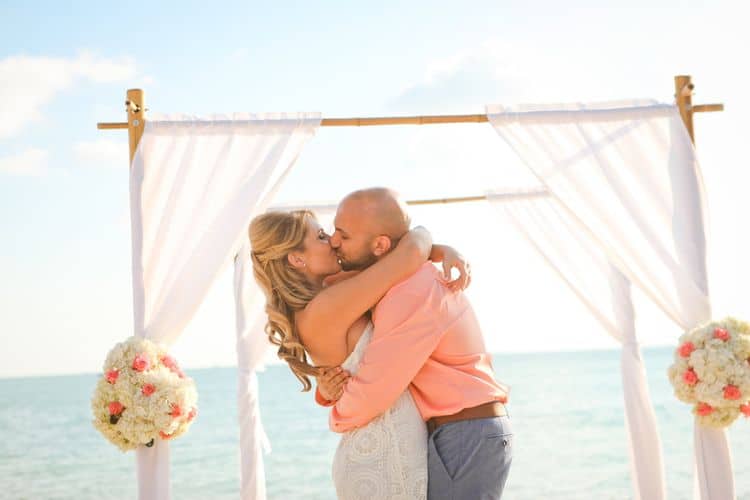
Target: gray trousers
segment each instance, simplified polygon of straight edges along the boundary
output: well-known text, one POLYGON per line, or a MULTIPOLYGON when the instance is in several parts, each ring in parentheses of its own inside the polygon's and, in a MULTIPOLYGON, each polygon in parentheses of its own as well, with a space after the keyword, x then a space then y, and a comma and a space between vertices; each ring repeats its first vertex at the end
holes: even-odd
POLYGON ((504 416, 453 422, 439 427, 429 436, 428 467, 428 500, 471 500, 500 499, 507 479, 512 459, 512 431, 509 417, 504 416))

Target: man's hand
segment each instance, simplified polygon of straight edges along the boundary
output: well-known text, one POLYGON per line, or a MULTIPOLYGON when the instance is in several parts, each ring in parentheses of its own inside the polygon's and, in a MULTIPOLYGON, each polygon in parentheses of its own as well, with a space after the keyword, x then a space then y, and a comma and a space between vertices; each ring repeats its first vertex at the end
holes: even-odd
POLYGON ((320 395, 327 400, 333 402, 337 401, 342 395, 344 387, 349 379, 351 375, 340 367, 321 368, 321 374, 316 379, 320 395))

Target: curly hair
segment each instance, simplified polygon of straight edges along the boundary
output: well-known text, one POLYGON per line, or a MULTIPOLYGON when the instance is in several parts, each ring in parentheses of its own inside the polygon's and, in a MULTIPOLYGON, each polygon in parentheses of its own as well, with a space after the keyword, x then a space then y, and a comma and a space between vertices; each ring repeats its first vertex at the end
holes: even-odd
POLYGON ((303 385, 303 391, 309 391, 312 386, 309 376, 318 376, 319 369, 308 362, 306 350, 300 339, 295 322, 295 313, 303 309, 315 296, 319 291, 318 287, 308 281, 304 275, 290 264, 287 257, 291 251, 304 251, 304 241, 310 221, 315 219, 314 214, 306 209, 288 212, 269 212, 256 217, 250 222, 249 230, 254 277, 266 296, 266 305, 265 309, 268 319, 265 330, 271 343, 278 346, 278 357, 288 363, 292 371, 303 385))

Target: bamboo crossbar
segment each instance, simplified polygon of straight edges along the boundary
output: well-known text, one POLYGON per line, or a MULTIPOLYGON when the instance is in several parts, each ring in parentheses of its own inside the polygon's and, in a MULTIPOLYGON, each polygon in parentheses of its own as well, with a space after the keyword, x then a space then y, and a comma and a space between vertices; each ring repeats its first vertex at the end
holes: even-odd
POLYGON ((724 104, 707 104, 705 105, 693 105, 691 109, 693 113, 702 112, 717 112, 724 111, 724 104))
MULTIPOLYGON (((490 197, 498 195, 477 195, 475 196, 454 197, 427 199, 417 199, 404 201, 409 206, 423 205, 444 204, 489 201, 490 197)), ((281 205, 271 206, 268 210, 280 210, 284 211, 299 210, 335 211, 337 205, 335 202, 319 204, 281 205)), ((530 194, 538 196, 544 193, 540 191, 530 194)))
MULTIPOLYGON (((521 198, 525 199, 551 196, 546 189, 535 189, 537 190, 512 192, 493 192, 486 195, 424 199, 407 200, 405 203, 410 206, 460 203, 473 202, 486 202, 496 200, 513 200, 521 198)), ((326 211, 336 211, 337 204, 333 202, 320 204, 278 205, 269 207, 269 210, 279 210, 284 211, 301 210, 326 211)))
POLYGON ((444 204, 455 203, 471 202, 480 201, 486 201, 488 197, 481 195, 476 196, 468 196, 464 197, 444 198, 432 199, 416 200, 412 200, 406 201, 407 205, 413 206, 418 205, 444 204))
POLYGON ((443 115, 391 117, 348 118, 331 118, 322 120, 321 126, 358 126, 399 125, 420 125, 439 124, 462 123, 485 123, 489 121, 486 115, 482 114, 471 114, 467 115, 443 115))
POLYGON ((120 129, 128 129, 128 122, 101 122, 97 124, 97 129, 101 130, 120 129))
MULTIPOLYGON (((463 115, 433 115, 390 117, 364 117, 342 118, 324 118, 321 122, 321 127, 350 127, 393 125, 420 125, 466 123, 485 123, 489 121, 487 115, 481 114, 467 114, 463 115)), ((708 104, 704 105, 694 105, 691 109, 693 113, 723 111, 723 104, 708 104)), ((99 130, 125 129, 129 128, 127 122, 103 122, 96 124, 99 130)))
MULTIPOLYGON (((471 114, 467 115, 437 115, 415 116, 391 117, 338 118, 323 118, 320 125, 324 127, 367 126, 392 125, 419 125, 440 124, 463 123, 485 123, 489 121, 486 115, 480 114, 471 114)), ((127 122, 118 122, 114 123, 98 123, 97 128, 102 130, 111 129, 127 129, 128 125, 127 122)))
POLYGON ((499 193, 495 193, 487 195, 481 195, 461 197, 414 200, 405 201, 409 206, 420 205, 445 204, 454 203, 474 202, 483 201, 488 201, 501 198, 506 200, 517 199, 526 199, 531 198, 546 197, 550 195, 546 189, 539 189, 531 191, 526 191, 499 193))
MULTIPOLYGON (((485 195, 424 199, 408 200, 404 202, 409 206, 461 203, 472 202, 481 202, 497 200, 510 200, 546 197, 550 196, 550 192, 543 188, 533 190, 500 192, 491 192, 485 195)), ((283 211, 302 210, 327 211, 336 211, 337 204, 333 202, 331 203, 316 204, 284 205, 271 206, 268 210, 279 210, 283 211)))

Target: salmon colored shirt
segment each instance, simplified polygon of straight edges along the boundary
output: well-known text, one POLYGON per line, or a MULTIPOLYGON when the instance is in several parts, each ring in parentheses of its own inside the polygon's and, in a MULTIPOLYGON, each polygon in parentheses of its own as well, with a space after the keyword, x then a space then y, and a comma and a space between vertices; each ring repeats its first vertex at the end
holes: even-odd
POLYGON ((330 429, 336 432, 345 432, 364 425, 390 408, 408 386, 423 419, 456 413, 464 409, 495 400, 507 402, 508 388, 494 379, 490 356, 486 351, 480 328, 470 303, 462 292, 452 292, 445 287, 443 278, 433 264, 427 263, 412 276, 392 288, 377 305, 373 314, 374 332, 357 371, 347 384, 341 397, 332 408, 329 421, 330 429))

